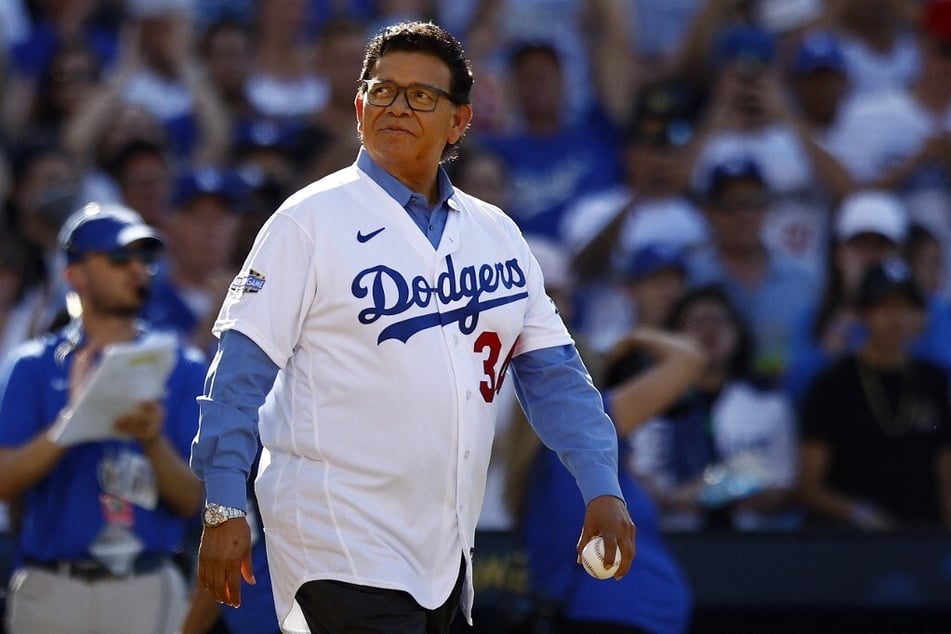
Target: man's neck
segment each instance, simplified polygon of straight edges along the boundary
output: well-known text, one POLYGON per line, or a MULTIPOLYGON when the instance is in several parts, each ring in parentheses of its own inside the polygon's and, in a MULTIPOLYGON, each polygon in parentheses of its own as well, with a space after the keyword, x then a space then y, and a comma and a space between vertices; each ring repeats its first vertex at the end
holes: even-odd
POLYGON ((89 341, 100 346, 127 341, 134 339, 137 333, 135 317, 108 315, 92 315, 84 313, 82 319, 84 333, 89 341))
POLYGON ((755 247, 719 249, 719 257, 723 267, 733 278, 738 280, 745 285, 753 285, 765 275, 768 262, 766 250, 760 244, 755 247))

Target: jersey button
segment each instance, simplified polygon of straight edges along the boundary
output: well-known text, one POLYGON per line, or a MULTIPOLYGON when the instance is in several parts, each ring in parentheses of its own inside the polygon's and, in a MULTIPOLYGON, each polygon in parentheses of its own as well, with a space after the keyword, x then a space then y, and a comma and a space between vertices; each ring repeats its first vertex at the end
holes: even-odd
POLYGON ((467 449, 464 453, 464 459, 468 459, 470 456, 470 451, 468 450, 467 449))

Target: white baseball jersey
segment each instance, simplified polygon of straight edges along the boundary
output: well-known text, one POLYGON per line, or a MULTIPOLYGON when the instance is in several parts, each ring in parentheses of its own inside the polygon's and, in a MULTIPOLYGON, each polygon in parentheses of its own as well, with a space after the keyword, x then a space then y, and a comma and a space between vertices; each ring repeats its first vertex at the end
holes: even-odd
POLYGON ((255 486, 264 522, 278 615, 286 618, 297 590, 306 581, 329 578, 362 585, 405 590, 427 609, 439 607, 451 593, 464 555, 468 573, 462 602, 468 616, 472 595, 470 550, 481 505, 497 410, 496 399, 511 355, 571 343, 570 336, 544 292, 542 274, 515 224, 499 210, 457 190, 439 247, 435 249, 398 202, 354 165, 320 180, 291 197, 262 228, 214 326, 217 333, 234 328, 253 340, 281 369, 260 413, 261 439, 265 448, 255 486))

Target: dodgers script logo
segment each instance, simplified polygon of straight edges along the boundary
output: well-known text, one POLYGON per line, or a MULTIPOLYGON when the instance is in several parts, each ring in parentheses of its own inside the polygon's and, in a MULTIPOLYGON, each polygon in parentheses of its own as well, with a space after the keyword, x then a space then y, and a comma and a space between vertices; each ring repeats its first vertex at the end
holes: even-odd
POLYGON ((468 297, 468 302, 461 307, 442 313, 435 311, 392 323, 383 329, 378 338, 378 344, 388 339, 396 339, 405 343, 413 335, 428 328, 458 322, 462 334, 471 334, 476 328, 481 312, 526 298, 529 294, 524 291, 480 301, 480 297, 485 293, 493 293, 501 287, 507 290, 526 288, 526 277, 516 259, 490 264, 467 266, 456 272, 451 256, 447 256, 447 270, 439 274, 434 288, 422 275, 407 281, 400 272, 383 265, 374 266, 358 273, 352 282, 351 291, 354 297, 361 299, 370 296, 373 305, 360 311, 358 318, 360 323, 368 325, 385 316, 399 315, 414 307, 427 308, 434 300, 444 306, 468 297))

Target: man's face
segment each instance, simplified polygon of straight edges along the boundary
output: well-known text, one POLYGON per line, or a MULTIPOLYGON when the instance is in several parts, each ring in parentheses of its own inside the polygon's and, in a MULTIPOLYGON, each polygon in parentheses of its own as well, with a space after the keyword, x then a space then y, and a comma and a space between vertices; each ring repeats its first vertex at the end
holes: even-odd
MULTIPOLYGON (((389 106, 376 106, 367 102, 363 93, 358 93, 355 102, 359 130, 364 145, 371 157, 385 169, 398 177, 405 172, 430 173, 438 165, 446 144, 458 141, 465 131, 472 114, 469 105, 457 106, 444 95, 440 96, 433 111, 425 112, 411 109, 407 102, 405 91, 401 91, 389 106)), ((449 93, 451 80, 450 69, 439 59, 431 55, 402 51, 389 53, 380 58, 369 79, 392 82, 401 88, 416 85, 426 85, 449 93)))
POLYGON ((554 116, 560 116, 565 89, 562 71, 558 61, 546 52, 534 52, 524 56, 517 65, 514 70, 517 99, 528 119, 538 118, 547 119, 554 116))
POLYGON ((872 232, 864 232, 839 243, 835 253, 836 263, 841 275, 844 288, 847 293, 852 293, 857 289, 863 275, 868 268, 888 258, 897 256, 899 252, 899 247, 884 235, 872 232))
POLYGON ((874 306, 865 310, 864 318, 869 330, 869 340, 882 347, 903 350, 921 331, 925 322, 925 311, 911 299, 896 291, 884 298, 874 306))
POLYGON ((119 176, 119 185, 124 203, 138 211, 148 224, 155 226, 161 226, 171 188, 171 175, 168 167, 161 157, 150 153, 142 153, 131 159, 119 176))
POLYGON ((716 199, 710 206, 709 216, 719 244, 723 248, 735 250, 746 250, 760 247, 761 241, 761 231, 769 205, 769 194, 760 183, 751 179, 737 179, 724 185, 716 199))
POLYGON ((118 316, 129 317, 138 315, 147 299, 151 284, 152 272, 149 261, 157 255, 154 250, 150 251, 146 242, 138 241, 113 253, 90 253, 81 260, 67 268, 70 283, 80 296, 84 311, 103 316, 118 316))
POLYGON ((686 290, 686 280, 684 272, 677 267, 671 266, 652 273, 631 283, 629 289, 637 307, 638 319, 639 323, 658 327, 662 326, 673 307, 686 290))
POLYGON ((238 225, 238 219, 227 202, 219 196, 209 195, 199 195, 173 211, 171 218, 166 227, 169 238, 169 254, 178 270, 189 277, 222 270, 230 265, 231 251, 238 225))

